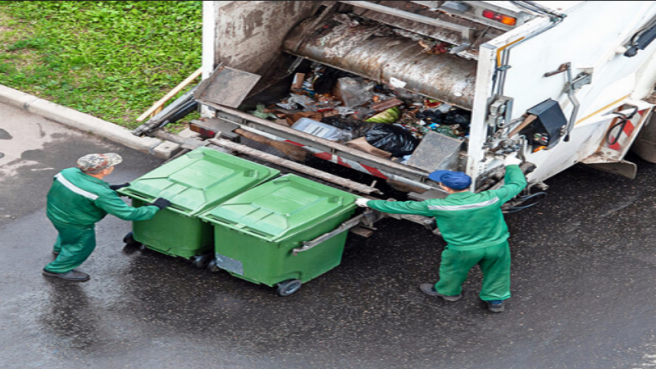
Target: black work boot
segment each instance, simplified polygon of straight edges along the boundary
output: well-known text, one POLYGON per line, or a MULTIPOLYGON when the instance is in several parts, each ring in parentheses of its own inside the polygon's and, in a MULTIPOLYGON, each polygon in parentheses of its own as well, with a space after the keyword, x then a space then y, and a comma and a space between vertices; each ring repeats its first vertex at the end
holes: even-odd
POLYGON ((505 310, 503 302, 503 300, 493 300, 491 301, 485 301, 487 307, 490 312, 499 313, 503 312, 505 310))
POLYGON ((461 299, 462 298, 462 294, 454 296, 448 296, 441 294, 435 289, 434 284, 426 283, 420 285, 420 290, 425 293, 431 296, 435 296, 440 297, 445 300, 451 302, 455 302, 461 299))
POLYGON ((79 271, 75 269, 65 273, 56 273, 50 272, 44 269, 43 269, 42 273, 46 276, 60 278, 68 281, 77 282, 85 282, 89 280, 90 276, 86 273, 79 271))

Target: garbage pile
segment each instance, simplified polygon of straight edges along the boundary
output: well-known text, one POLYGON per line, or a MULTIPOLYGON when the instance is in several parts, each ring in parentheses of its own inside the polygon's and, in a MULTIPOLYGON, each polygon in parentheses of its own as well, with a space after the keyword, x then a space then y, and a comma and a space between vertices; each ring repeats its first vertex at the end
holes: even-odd
POLYGON ((288 97, 271 106, 258 105, 256 110, 249 113, 261 118, 270 119, 279 124, 326 139, 342 143, 354 148, 379 156, 391 159, 400 158, 407 159, 414 151, 423 137, 431 130, 453 138, 464 138, 468 136, 471 112, 405 90, 403 82, 392 78, 389 84, 382 84, 313 62, 310 73, 295 73, 288 97))

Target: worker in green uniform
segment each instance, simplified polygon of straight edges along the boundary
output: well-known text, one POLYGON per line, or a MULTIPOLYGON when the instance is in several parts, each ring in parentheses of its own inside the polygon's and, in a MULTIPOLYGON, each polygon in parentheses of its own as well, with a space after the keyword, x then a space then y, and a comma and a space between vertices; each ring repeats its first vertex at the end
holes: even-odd
POLYGON ((439 229, 447 244, 442 254, 442 259, 439 271, 439 280, 436 284, 427 283, 420 286, 421 291, 429 295, 440 297, 447 301, 455 302, 462 298, 462 286, 471 268, 479 264, 483 274, 483 285, 479 297, 484 301, 491 312, 504 312, 503 301, 510 297, 510 253, 508 241, 509 233, 500 207, 515 196, 526 187, 526 180, 518 165, 521 161, 514 154, 505 159, 506 168, 505 183, 501 188, 477 193, 470 192, 471 178, 463 172, 435 171, 428 176, 439 184, 449 195, 443 199, 431 199, 424 201, 391 202, 361 198, 356 201, 358 206, 371 208, 383 212, 398 214, 414 214, 435 217, 439 229))
POLYGON ((85 282, 91 278, 88 274, 75 269, 87 259, 96 247, 95 224, 109 214, 128 221, 144 220, 152 218, 156 212, 170 205, 168 201, 162 198, 156 199, 152 204, 138 208, 128 206, 114 191, 130 184, 110 185, 102 179, 113 172, 114 166, 122 162, 121 156, 113 153, 106 154, 89 154, 78 159, 76 168, 66 168, 56 175, 47 197, 47 216, 59 233, 52 252, 58 257, 43 268, 43 274, 50 277, 55 277, 70 281, 85 282))

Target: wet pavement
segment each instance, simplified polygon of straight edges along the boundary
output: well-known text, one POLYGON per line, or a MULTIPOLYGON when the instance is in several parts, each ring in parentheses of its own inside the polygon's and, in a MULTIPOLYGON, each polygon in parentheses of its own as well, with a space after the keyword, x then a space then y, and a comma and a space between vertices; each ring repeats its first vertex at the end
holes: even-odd
POLYGON ((296 295, 280 298, 272 288, 252 284, 227 275, 194 268, 191 264, 149 251, 124 253, 122 239, 131 225, 110 216, 97 225, 98 248, 81 269, 93 275, 89 283, 71 284, 42 277, 40 269, 53 258, 50 252, 56 233, 45 216, 45 197, 53 175, 89 152, 119 152, 125 160, 107 180, 116 184, 136 178, 161 164, 157 159, 60 126, 1 104, 0 153, 0 264, 0 368, 528 368, 647 368, 656 366, 656 260, 654 210, 656 195, 656 166, 638 160, 639 176, 635 181, 574 167, 550 180, 549 196, 536 207, 508 215, 513 257, 513 294, 503 314, 487 313, 477 298, 482 276, 476 268, 465 285, 465 299, 452 304, 421 294, 418 284, 435 280, 443 241, 416 224, 385 219, 371 238, 349 237, 341 266, 305 285, 296 295))

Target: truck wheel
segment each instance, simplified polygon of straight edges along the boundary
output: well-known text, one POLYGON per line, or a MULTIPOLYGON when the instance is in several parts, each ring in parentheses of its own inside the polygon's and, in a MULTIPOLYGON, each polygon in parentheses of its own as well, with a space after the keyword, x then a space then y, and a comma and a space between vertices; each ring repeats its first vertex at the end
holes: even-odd
POLYGON ((202 255, 194 256, 190 259, 193 265, 198 268, 201 269, 207 268, 210 262, 211 262, 212 254, 205 254, 207 255, 202 255))
POLYGON ((293 294, 298 291, 301 287, 301 281, 296 279, 291 279, 282 282, 278 284, 277 292, 280 296, 284 297, 289 296, 293 294))

